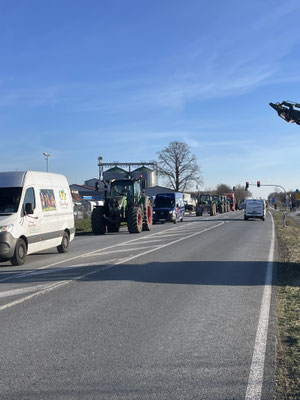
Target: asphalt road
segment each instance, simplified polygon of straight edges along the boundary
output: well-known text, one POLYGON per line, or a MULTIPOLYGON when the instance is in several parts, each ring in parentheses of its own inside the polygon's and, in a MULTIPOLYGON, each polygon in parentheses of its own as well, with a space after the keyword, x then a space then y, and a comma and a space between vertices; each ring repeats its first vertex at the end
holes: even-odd
POLYGON ((266 272, 270 265, 270 249, 272 234, 272 222, 269 213, 265 221, 244 221, 242 212, 231 212, 223 215, 198 217, 186 216, 184 223, 155 225, 151 231, 132 236, 125 230, 117 234, 77 237, 71 244, 69 254, 57 254, 55 250, 28 256, 27 263, 21 267, 13 267, 6 263, 0 263, 0 318, 1 328, 0 399, 23 399, 105 399, 115 400, 144 399, 267 400, 272 399, 274 386, 274 305, 271 297, 270 314, 267 306, 263 316, 262 307, 269 285, 265 286, 266 272))

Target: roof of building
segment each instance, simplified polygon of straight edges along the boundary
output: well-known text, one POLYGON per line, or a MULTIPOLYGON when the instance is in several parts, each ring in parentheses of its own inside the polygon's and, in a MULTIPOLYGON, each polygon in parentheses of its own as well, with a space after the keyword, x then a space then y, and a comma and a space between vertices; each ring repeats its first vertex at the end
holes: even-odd
POLYGON ((119 167, 115 166, 116 167, 113 167, 105 171, 104 172, 104 173, 109 172, 117 172, 121 173, 119 172, 125 173, 123 172, 127 173, 129 172, 119 167))
POLYGON ((96 189, 92 186, 84 185, 75 184, 71 184, 70 187, 71 188, 72 188, 80 190, 93 191, 96 189))
POLYGON ((154 172, 153 170, 147 167, 143 166, 141 167, 140 167, 134 170, 133 172, 154 172))

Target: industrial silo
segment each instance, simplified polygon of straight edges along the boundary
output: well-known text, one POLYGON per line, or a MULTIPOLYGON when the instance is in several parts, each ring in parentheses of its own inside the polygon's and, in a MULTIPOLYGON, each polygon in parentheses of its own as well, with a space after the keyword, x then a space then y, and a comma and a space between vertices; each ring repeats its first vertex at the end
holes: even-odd
POLYGON ((114 179, 121 179, 128 178, 129 176, 129 172, 119 167, 115 167, 117 166, 114 167, 109 169, 103 172, 103 179, 106 181, 114 179))
POLYGON ((145 180, 145 188, 147 188, 152 187, 157 185, 157 175, 156 171, 153 170, 144 166, 140 167, 131 172, 131 177, 137 179, 141 178, 144 182, 145 180))

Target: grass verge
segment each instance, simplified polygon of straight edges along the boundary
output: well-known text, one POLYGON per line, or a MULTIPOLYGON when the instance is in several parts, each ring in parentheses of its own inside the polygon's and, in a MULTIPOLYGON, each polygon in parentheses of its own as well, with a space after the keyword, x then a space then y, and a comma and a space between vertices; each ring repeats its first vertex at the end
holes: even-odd
MULTIPOLYGON (((80 220, 76 220, 75 223, 75 235, 78 236, 82 235, 91 234, 92 232, 91 220, 89 219, 84 219, 80 220)), ((121 222, 121 227, 124 226, 128 225, 127 224, 126 222, 121 222)))
POLYGON ((90 219, 85 219, 81 220, 76 220, 75 223, 75 228, 76 236, 78 236, 91 233, 92 232, 91 221, 90 219))
POLYGON ((279 261, 277 265, 277 286, 276 305, 277 309, 276 332, 276 400, 299 400, 300 396, 300 351, 299 347, 300 343, 300 224, 298 224, 288 217, 286 223, 286 229, 282 225, 282 213, 273 213, 274 222, 275 222, 279 261))

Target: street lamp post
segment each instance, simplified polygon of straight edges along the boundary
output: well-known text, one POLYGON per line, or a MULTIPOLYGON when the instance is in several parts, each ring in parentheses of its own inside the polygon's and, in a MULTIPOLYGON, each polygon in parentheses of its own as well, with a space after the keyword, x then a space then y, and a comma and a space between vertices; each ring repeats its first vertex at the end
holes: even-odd
POLYGON ((49 160, 50 154, 49 154, 45 152, 43 152, 43 154, 46 158, 45 157, 46 163, 46 170, 48 173, 49 167, 49 160))

